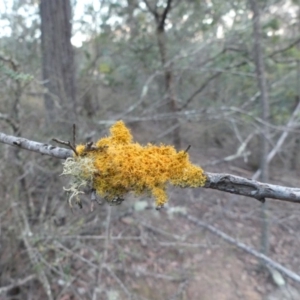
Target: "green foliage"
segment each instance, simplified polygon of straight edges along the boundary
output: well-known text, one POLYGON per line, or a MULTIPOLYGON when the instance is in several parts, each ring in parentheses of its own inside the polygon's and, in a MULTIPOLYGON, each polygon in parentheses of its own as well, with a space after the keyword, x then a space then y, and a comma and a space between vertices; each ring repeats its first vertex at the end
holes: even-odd
POLYGON ((12 69, 7 67, 5 64, 0 62, 0 73, 4 74, 6 76, 15 81, 19 81, 23 83, 27 83, 33 80, 34 78, 32 75, 20 72, 17 72, 13 70, 12 69))
POLYGON ((287 57, 291 57, 294 58, 298 60, 300 60, 300 49, 296 47, 292 47, 294 48, 289 49, 286 54, 287 57))
POLYGON ((281 22, 280 21, 278 18, 273 18, 269 20, 263 27, 265 29, 271 29, 275 31, 280 29, 281 22))

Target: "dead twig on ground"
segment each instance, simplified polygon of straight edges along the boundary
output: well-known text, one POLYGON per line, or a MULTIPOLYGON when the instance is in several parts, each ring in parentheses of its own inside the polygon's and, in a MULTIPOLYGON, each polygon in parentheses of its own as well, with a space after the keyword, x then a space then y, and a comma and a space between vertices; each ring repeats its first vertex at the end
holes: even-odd
POLYGON ((34 274, 32 274, 22 279, 18 279, 16 280, 12 283, 6 286, 0 287, 0 295, 7 292, 12 289, 16 287, 18 287, 24 285, 33 280, 36 279, 36 275, 34 274))
POLYGON ((188 214, 180 213, 179 213, 181 216, 200 227, 204 228, 208 230, 214 234, 220 237, 227 242, 234 245, 239 248, 254 256, 269 266, 279 271, 283 274, 285 275, 296 282, 300 283, 300 275, 299 275, 283 266, 269 257, 263 254, 241 242, 233 238, 215 227, 204 222, 188 214))

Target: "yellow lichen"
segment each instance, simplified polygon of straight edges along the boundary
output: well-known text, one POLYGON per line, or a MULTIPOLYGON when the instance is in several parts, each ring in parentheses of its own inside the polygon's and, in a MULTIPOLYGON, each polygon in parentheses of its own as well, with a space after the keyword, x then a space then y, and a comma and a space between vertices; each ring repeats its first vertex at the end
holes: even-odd
POLYGON ((95 146, 85 145, 77 145, 76 150, 77 154, 73 159, 78 162, 82 159, 88 158, 88 162, 92 162, 92 179, 91 172, 86 171, 91 167, 80 163, 82 171, 80 175, 83 181, 89 181, 92 187, 97 193, 108 201, 124 197, 129 192, 133 192, 137 195, 145 194, 151 195, 155 198, 157 207, 163 206, 167 201, 166 187, 168 183, 176 186, 185 187, 200 187, 205 184, 206 178, 203 170, 189 161, 189 155, 184 151, 177 152, 173 146, 162 145, 158 146, 151 144, 145 146, 132 142, 132 136, 129 130, 122 121, 119 121, 110 128, 110 136, 102 138, 96 142, 95 146))
POLYGON ((84 145, 78 145, 76 148, 77 155, 80 156, 83 154, 86 148, 84 145))

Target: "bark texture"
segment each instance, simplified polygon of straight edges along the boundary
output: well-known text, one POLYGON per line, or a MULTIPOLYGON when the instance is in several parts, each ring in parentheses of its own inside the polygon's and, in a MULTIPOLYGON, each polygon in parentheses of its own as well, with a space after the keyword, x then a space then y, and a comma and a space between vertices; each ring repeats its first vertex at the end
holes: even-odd
MULTIPOLYGON (((253 12, 253 34, 254 46, 253 51, 255 66, 258 87, 260 91, 261 97, 261 102, 262 118, 264 122, 261 129, 261 146, 260 169, 261 171, 260 178, 263 182, 267 182, 269 179, 269 168, 268 164, 269 144, 269 136, 270 136, 268 124, 269 121, 270 111, 268 89, 267 84, 265 68, 263 51, 262 42, 261 25, 260 16, 260 11, 257 0, 249 0, 252 12, 253 12)), ((269 248, 269 222, 268 217, 267 204, 263 202, 261 211, 262 213, 262 250, 264 254, 268 254, 269 248)))
POLYGON ((70 0, 51 1, 47 0, 41 0, 40 4, 41 30, 43 66, 43 76, 45 91, 44 99, 49 121, 53 122, 60 118, 66 119, 70 121, 74 121, 76 113, 75 84, 74 73, 75 75, 74 57, 74 53, 71 41, 71 33, 72 29, 71 20, 71 9, 70 0))
MULTIPOLYGON (((204 188, 216 189, 221 191, 250 197, 258 200, 263 201, 267 198, 290 202, 299 203, 300 205, 300 188, 295 188, 269 184, 242 177, 229 174, 211 173, 206 173, 207 179, 204 188)), ((73 150, 53 146, 48 144, 33 141, 23 138, 7 135, 3 133, 0 133, 0 143, 2 143, 43 154, 51 156, 55 158, 64 159, 73 156, 73 150)))
POLYGON ((58 147, 44 143, 41 143, 29 140, 25 138, 22 138, 4 134, 0 132, 0 143, 8 144, 8 145, 31 151, 61 159, 65 159, 72 156, 73 154, 73 150, 58 147))
MULTIPOLYGON (((148 9, 152 14, 155 20, 156 28, 156 35, 161 64, 162 69, 163 67, 164 79, 164 83, 165 91, 167 98, 167 108, 169 112, 176 114, 179 110, 176 102, 176 94, 174 80, 174 75, 172 69, 172 64, 168 63, 168 54, 167 48, 168 38, 166 32, 166 19, 172 8, 172 0, 168 0, 162 12, 160 13, 156 3, 155 7, 152 7, 148 1, 149 0, 144 0, 145 3, 148 9)), ((168 125, 172 129, 173 143, 176 149, 181 149, 180 126, 179 119, 175 118, 170 121, 168 125)))

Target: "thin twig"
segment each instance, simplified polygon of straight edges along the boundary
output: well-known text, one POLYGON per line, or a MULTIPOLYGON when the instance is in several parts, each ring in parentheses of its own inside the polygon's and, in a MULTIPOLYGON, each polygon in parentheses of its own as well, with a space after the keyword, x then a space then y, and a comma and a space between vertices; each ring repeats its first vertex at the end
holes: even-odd
POLYGON ((202 227, 206 229, 220 237, 229 243, 234 245, 250 254, 263 261, 268 265, 275 269, 276 269, 282 273, 296 282, 300 283, 300 275, 297 274, 289 269, 286 268, 280 264, 263 254, 241 242, 231 237, 220 230, 211 225, 207 224, 192 216, 187 214, 181 213, 179 213, 179 214, 198 226, 202 227))
MULTIPOLYGON (((298 114, 300 110, 300 102, 298 102, 297 106, 294 111, 288 122, 286 126, 286 130, 282 133, 276 144, 269 153, 267 157, 268 164, 269 163, 270 163, 280 149, 283 144, 289 133, 289 129, 292 128, 298 116, 298 114)), ((259 168, 254 175, 251 177, 256 180, 260 175, 261 174, 261 170, 259 168)))
POLYGON ((37 276, 34 274, 32 274, 22 279, 18 279, 16 280, 11 284, 7 286, 1 287, 0 288, 0 294, 1 294, 5 293, 14 288, 23 285, 27 284, 28 282, 33 280, 36 279, 37 276))
POLYGON ((52 140, 60 144, 68 146, 77 156, 78 154, 76 150, 73 145, 72 145, 70 141, 67 142, 54 138, 52 140))
POLYGON ((93 293, 92 299, 94 300, 98 299, 99 293, 98 291, 101 286, 102 282, 101 278, 102 280, 103 271, 105 267, 108 255, 108 251, 110 240, 110 233, 111 213, 111 206, 108 206, 107 208, 107 212, 105 228, 105 238, 103 255, 101 260, 100 261, 99 267, 97 270, 96 282, 95 287, 93 293))
POLYGON ((188 145, 188 146, 184 152, 185 153, 187 153, 191 147, 191 145, 188 145))
POLYGON ((120 286, 126 295, 127 295, 128 299, 132 299, 132 296, 130 292, 126 287, 124 284, 117 276, 108 265, 105 265, 105 268, 108 272, 115 280, 120 286))
POLYGON ((73 145, 75 149, 76 146, 76 124, 73 124, 73 145))
MULTIPOLYGON (((19 218, 20 220, 20 224, 24 229, 22 233, 22 239, 24 243, 27 253, 32 265, 36 267, 37 266, 39 265, 39 259, 35 249, 31 245, 28 237, 32 234, 27 217, 26 217, 24 212, 20 209, 14 208, 14 211, 19 218), (21 223, 21 219, 23 219, 23 224, 21 223)), ((51 286, 46 274, 43 268, 37 268, 38 278, 40 282, 41 282, 47 296, 48 300, 53 300, 54 298, 52 294, 51 286)))
POLYGON ((7 122, 11 127, 13 131, 13 132, 17 132, 19 131, 19 127, 16 123, 12 118, 5 114, 0 113, 0 119, 1 119, 7 122))

